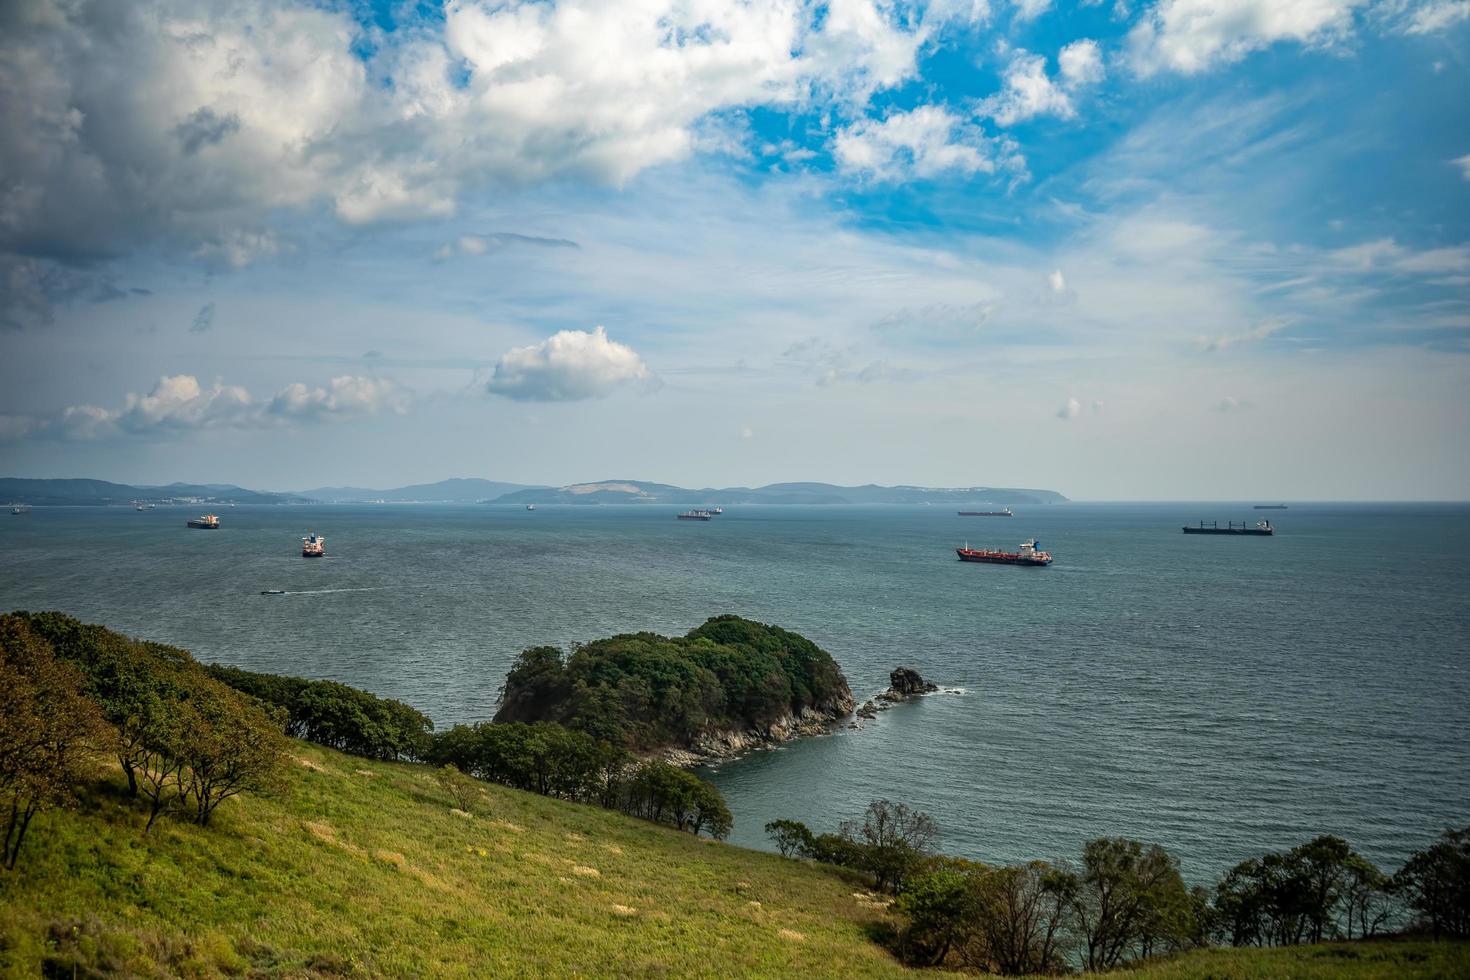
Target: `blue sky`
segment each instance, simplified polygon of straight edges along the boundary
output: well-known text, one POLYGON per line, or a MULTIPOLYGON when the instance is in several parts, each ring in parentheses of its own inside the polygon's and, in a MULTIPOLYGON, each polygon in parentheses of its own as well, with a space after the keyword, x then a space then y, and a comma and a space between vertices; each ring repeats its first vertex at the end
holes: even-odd
POLYGON ((348 483, 383 486, 466 475, 551 484, 618 476, 711 486, 791 480, 1051 487, 1078 498, 1466 498, 1470 480, 1470 0, 1162 0, 800 3, 796 0, 410 4, 244 0, 198 3, 23 0, 0 11, 0 458, 5 475, 220 481, 281 488, 348 483))

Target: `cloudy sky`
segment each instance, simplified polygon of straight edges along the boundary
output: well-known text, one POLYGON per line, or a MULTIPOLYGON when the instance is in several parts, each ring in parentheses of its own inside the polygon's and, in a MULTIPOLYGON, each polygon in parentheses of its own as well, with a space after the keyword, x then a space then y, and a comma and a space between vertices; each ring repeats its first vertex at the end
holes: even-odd
POLYGON ((0 475, 231 482, 262 488, 400 484, 462 475, 554 484, 619 476, 704 486, 795 480, 1049 487, 1079 498, 1455 498, 1470 493, 1470 0, 743 0, 455 0, 446 4, 384 0, 6 0, 0 4, 0 475))

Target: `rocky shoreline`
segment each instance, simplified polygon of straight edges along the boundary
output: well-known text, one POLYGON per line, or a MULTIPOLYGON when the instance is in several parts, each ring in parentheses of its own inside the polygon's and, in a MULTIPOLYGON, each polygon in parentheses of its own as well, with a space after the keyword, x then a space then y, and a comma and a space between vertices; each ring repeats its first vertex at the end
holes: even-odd
POLYGON ((676 766, 693 767, 733 760, 754 751, 772 748, 800 737, 827 734, 842 720, 852 714, 855 701, 849 694, 837 699, 828 710, 806 708, 798 715, 786 715, 765 729, 750 729, 742 731, 718 731, 705 733, 692 745, 670 746, 655 754, 676 766))
MULTIPOLYGON (((938 685, 925 680, 917 671, 906 667, 899 667, 890 672, 890 687, 858 707, 850 694, 842 697, 825 710, 806 708, 798 715, 786 715, 765 729, 750 729, 742 731, 716 731, 704 733, 695 743, 682 746, 670 746, 653 753, 653 757, 660 758, 674 765, 689 768, 734 760, 755 751, 770 749, 801 737, 828 734, 847 718, 870 719, 891 707, 939 690, 938 685)), ((846 727, 859 728, 858 722, 854 721, 846 727)))

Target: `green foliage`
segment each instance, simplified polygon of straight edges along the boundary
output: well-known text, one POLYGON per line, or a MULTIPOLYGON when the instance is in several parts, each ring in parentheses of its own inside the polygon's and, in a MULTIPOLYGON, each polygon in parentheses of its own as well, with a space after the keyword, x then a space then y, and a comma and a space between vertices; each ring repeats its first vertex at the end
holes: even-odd
POLYGON ((1288 852, 1274 852, 1242 862, 1225 875, 1215 889, 1213 927, 1219 938, 1234 945, 1293 945, 1335 938, 1373 935, 1392 914, 1387 877, 1340 838, 1323 835, 1288 852))
POLYGON ((375 759, 425 759, 428 754, 433 726, 429 718, 409 705, 335 682, 252 672, 235 667, 209 665, 204 668, 213 678, 286 712, 286 732, 293 737, 306 739, 347 753, 375 759))
POLYGON ((902 803, 894 804, 884 798, 869 804, 860 823, 849 822, 843 825, 842 835, 858 844, 858 867, 870 872, 879 890, 899 890, 906 875, 930 853, 938 832, 936 824, 927 814, 913 809, 902 803))
POLYGON ((1129 959, 1186 947, 1197 930, 1187 916, 1193 905, 1173 857, 1161 847, 1123 838, 1099 838, 1084 845, 1082 870, 1077 876, 1071 904, 1074 925, 1082 940, 1083 965, 1092 970, 1109 970, 1129 959))
POLYGON ((900 954, 906 962, 927 966, 941 965, 954 947, 964 944, 973 933, 977 916, 979 899, 971 871, 950 862, 944 862, 911 875, 905 882, 896 902, 897 910, 907 918, 907 925, 900 935, 900 954))
POLYGON ((637 763, 628 750, 554 723, 491 722, 453 728, 436 736, 431 754, 435 763, 452 765, 473 777, 542 795, 614 809, 719 839, 727 836, 732 826, 732 817, 716 788, 689 772, 660 761, 637 763))
POLYGON ((1421 925, 1429 929, 1436 938, 1445 935, 1463 938, 1470 937, 1470 827, 1446 830, 1438 841, 1425 850, 1416 852, 1393 878, 1394 887, 1404 898, 1405 903, 1419 918, 1421 925))
POLYGON ((0 616, 0 806, 5 814, 5 831, 0 863, 6 870, 14 869, 28 828, 35 815, 44 809, 67 805, 75 800, 75 786, 95 772, 94 754, 106 732, 99 710, 81 693, 85 678, 75 666, 57 658, 50 644, 30 629, 29 623, 21 616, 0 616))
POLYGON ((792 857, 796 856, 811 857, 814 848, 815 839, 809 828, 803 822, 786 819, 777 819, 766 824, 764 829, 783 857, 792 857))
POLYGON ((810 641, 786 630, 730 616, 715 617, 680 639, 645 632, 616 636, 577 647, 565 659, 556 648, 538 647, 523 651, 507 676, 495 721, 552 721, 602 740, 641 750, 691 742, 708 730, 766 730, 781 719, 811 710, 832 716, 850 708, 851 694, 833 658, 810 641))

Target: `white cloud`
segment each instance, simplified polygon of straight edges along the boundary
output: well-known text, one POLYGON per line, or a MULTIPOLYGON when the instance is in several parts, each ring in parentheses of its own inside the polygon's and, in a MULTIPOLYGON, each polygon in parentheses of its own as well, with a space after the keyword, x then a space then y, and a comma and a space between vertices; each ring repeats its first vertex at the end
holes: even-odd
POLYGON ((1065 294, 1067 290, 1067 286, 1062 271, 1058 268, 1048 275, 1048 283, 1052 292, 1056 294, 1065 294))
POLYGON ((1166 70, 1190 74, 1201 72, 1219 64, 1237 62, 1252 52, 1285 40, 1311 45, 1328 45, 1351 34, 1355 9, 1367 6, 1369 0, 1161 0, 1148 10, 1130 32, 1128 40, 1133 68, 1143 76, 1166 70))
POLYGON ((1056 418, 1066 421, 1074 419, 1078 417, 1082 414, 1082 404, 1078 398, 1074 397, 1069 397, 1065 403, 1056 411, 1056 418))
POLYGON ((907 112, 897 110, 882 121, 862 120, 838 132, 834 144, 834 156, 841 169, 877 180, 899 180, 907 177, 930 178, 950 170, 969 175, 979 172, 992 173, 997 166, 989 154, 990 143, 980 130, 939 106, 924 105, 907 112))
POLYGON ((1025 22, 1035 19, 1048 10, 1051 5, 1051 0, 1014 0, 1015 12, 1014 16, 1017 21, 1025 22))
POLYGON ((1212 338, 1201 336, 1196 339, 1196 346, 1201 350, 1207 352, 1216 352, 1240 345, 1263 340, 1290 326, 1292 321, 1284 317, 1268 317, 1263 319, 1255 326, 1247 330, 1229 334, 1223 334, 1212 338))
POLYGON ((1084 39, 1065 46, 1059 54, 1060 84, 1048 74, 1046 56, 1033 54, 1023 49, 1015 49, 1004 73, 1002 90, 981 102, 980 112, 993 118, 999 126, 1009 126, 1040 115, 1052 115, 1069 120, 1077 115, 1072 96, 1085 86, 1098 82, 1104 77, 1101 57, 1096 41, 1084 39))
POLYGON ((280 391, 264 410, 267 415, 284 419, 319 420, 334 417, 368 416, 388 412, 402 414, 406 409, 406 396, 389 380, 362 376, 339 376, 331 379, 327 387, 310 388, 300 383, 293 383, 280 391))
POLYGON ((1363 271, 1379 270, 1415 275, 1439 275, 1470 271, 1470 244, 1420 250, 1415 250, 1399 244, 1391 237, 1361 243, 1331 252, 1329 258, 1334 264, 1363 271))
POLYGON ((139 237, 160 238, 210 264, 233 269, 284 250, 267 226, 273 215, 328 205, 345 224, 450 216, 461 193, 476 186, 517 186, 562 174, 617 184, 648 168, 698 152, 700 128, 723 112, 759 106, 819 108, 847 118, 859 114, 873 94, 916 77, 918 52, 952 21, 974 23, 988 15, 986 3, 952 0, 922 12, 888 0, 756 0, 739 4, 661 0, 467 0, 446 4, 443 19, 370 36, 372 53, 362 58, 364 31, 342 4, 312 4, 287 0, 139 0, 125 4, 32 0, 0 9, 0 168, 7 186, 0 208, 0 253, 39 254, 73 261, 102 256, 139 237))
POLYGON ((1074 86, 1095 84, 1103 80, 1105 72, 1099 47, 1096 41, 1089 39, 1082 39, 1064 46, 1058 55, 1059 70, 1064 84, 1074 86))
POLYGON ((1410 34, 1424 34, 1440 32, 1462 21, 1470 19, 1470 0, 1431 0, 1411 10, 1402 26, 1404 32, 1410 34))
POLYGON ((389 380, 351 376, 333 378, 328 388, 310 388, 300 383, 289 385, 269 401, 255 400, 245 388, 216 381, 206 388, 194 376, 182 374, 162 377, 147 394, 128 393, 121 408, 113 409, 87 404, 69 406, 52 416, 0 416, 0 441, 42 436, 87 440, 123 434, 142 435, 189 430, 270 425, 379 414, 385 411, 403 412, 408 397, 389 380))
POLYGON ((1223 414, 1227 414, 1244 410, 1253 407, 1250 402, 1242 400, 1234 396, 1226 396, 1220 399, 1213 407, 1214 410, 1223 414))
POLYGON ((1451 162, 1460 169, 1462 177, 1466 180, 1470 182, 1470 153, 1452 161, 1451 162))
POLYGON ((625 384, 653 382, 654 377, 638 354, 631 348, 610 339, 602 325, 591 331, 564 330, 538 344, 512 349, 500 358, 486 387, 487 391, 517 400, 544 401, 570 401, 603 397, 625 384))

